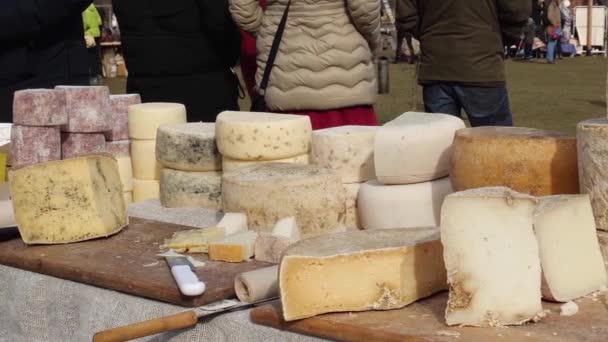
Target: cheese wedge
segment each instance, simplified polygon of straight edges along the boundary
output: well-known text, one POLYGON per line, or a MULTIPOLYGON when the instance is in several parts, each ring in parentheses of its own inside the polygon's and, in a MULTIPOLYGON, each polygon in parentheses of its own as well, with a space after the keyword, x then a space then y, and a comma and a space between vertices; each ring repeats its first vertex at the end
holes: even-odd
POLYGON ((225 237, 225 232, 224 228, 215 227, 209 228, 189 230, 175 232, 171 238, 166 240, 165 241, 161 248, 165 249, 169 248, 179 253, 207 253, 209 244, 212 242, 220 240, 225 237))
POLYGON ((225 229, 227 235, 231 235, 242 232, 248 230, 247 221, 247 216, 242 213, 225 213, 221 220, 218 222, 217 226, 225 229))
POLYGON ((231 262, 240 262, 248 260, 254 256, 254 247, 257 233, 253 231, 247 231, 228 236, 221 240, 213 242, 209 244, 209 260, 231 262))

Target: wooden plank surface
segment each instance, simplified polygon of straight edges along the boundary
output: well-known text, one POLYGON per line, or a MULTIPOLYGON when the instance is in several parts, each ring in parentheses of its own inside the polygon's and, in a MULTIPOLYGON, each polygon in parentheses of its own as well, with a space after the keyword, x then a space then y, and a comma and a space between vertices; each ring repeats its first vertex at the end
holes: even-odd
POLYGON ((129 226, 119 233, 111 237, 70 244, 56 245, 40 245, 28 246, 24 244, 17 234, 5 231, 0 234, 0 264, 74 281, 187 307, 195 307, 219 300, 234 297, 234 277, 239 273, 268 266, 269 264, 253 260, 241 263, 231 263, 208 261, 205 254, 192 254, 195 259, 204 261, 207 265, 196 269, 197 276, 206 283, 207 291, 200 297, 187 297, 181 295, 172 277, 168 266, 163 258, 155 256, 160 253, 159 246, 176 231, 193 228, 135 218, 131 218, 129 226))
POLYGON ((445 325, 444 314, 447 298, 447 291, 398 310, 329 314, 322 315, 298 321, 286 322, 281 319, 281 307, 278 301, 251 310, 251 319, 255 323, 289 331, 340 341, 381 341, 385 342, 402 341, 504 341, 512 342, 527 341, 608 341, 608 307, 603 294, 593 298, 583 298, 577 303, 581 309, 576 315, 568 317, 560 316, 560 304, 550 303, 543 303, 543 308, 552 310, 544 319, 537 323, 532 323, 521 326, 513 326, 496 328, 450 327, 445 325))

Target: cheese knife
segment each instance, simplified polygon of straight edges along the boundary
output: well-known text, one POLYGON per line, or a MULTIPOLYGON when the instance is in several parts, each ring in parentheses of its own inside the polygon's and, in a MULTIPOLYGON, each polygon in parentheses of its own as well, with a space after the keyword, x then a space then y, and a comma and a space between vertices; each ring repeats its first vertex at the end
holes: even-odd
POLYGON ((206 288, 205 282, 200 281, 194 272, 194 267, 186 257, 182 256, 166 256, 165 259, 171 269, 171 273, 178 286, 181 293, 186 296, 197 296, 203 294, 206 288))

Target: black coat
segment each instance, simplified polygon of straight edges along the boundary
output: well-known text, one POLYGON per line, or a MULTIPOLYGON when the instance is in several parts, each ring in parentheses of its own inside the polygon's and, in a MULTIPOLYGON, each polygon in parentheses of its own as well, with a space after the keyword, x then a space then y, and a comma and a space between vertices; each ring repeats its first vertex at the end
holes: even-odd
POLYGON ((213 122, 218 113, 224 110, 238 110, 238 82, 230 69, 237 62, 240 50, 240 34, 229 13, 227 0, 113 0, 114 10, 119 23, 125 60, 129 74, 127 86, 128 93, 140 93, 143 102, 159 101, 184 103, 187 109, 189 121, 200 121, 213 122))
POLYGON ((60 84, 88 84, 88 58, 83 37, 82 11, 93 1, 89 0, 1 0, 0 5, 0 122, 12 122, 12 104, 14 91, 29 88, 51 88, 60 84))

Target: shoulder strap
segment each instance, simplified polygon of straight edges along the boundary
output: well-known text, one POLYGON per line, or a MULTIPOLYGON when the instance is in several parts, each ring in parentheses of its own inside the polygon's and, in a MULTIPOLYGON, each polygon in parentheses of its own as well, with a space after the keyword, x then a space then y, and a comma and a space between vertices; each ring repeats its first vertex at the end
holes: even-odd
POLYGON ((288 0, 287 4, 280 22, 274 37, 270 52, 266 64, 264 72, 261 83, 259 89, 261 95, 263 95, 268 85, 270 74, 274 64, 279 48, 285 28, 289 11, 291 0, 288 0))

